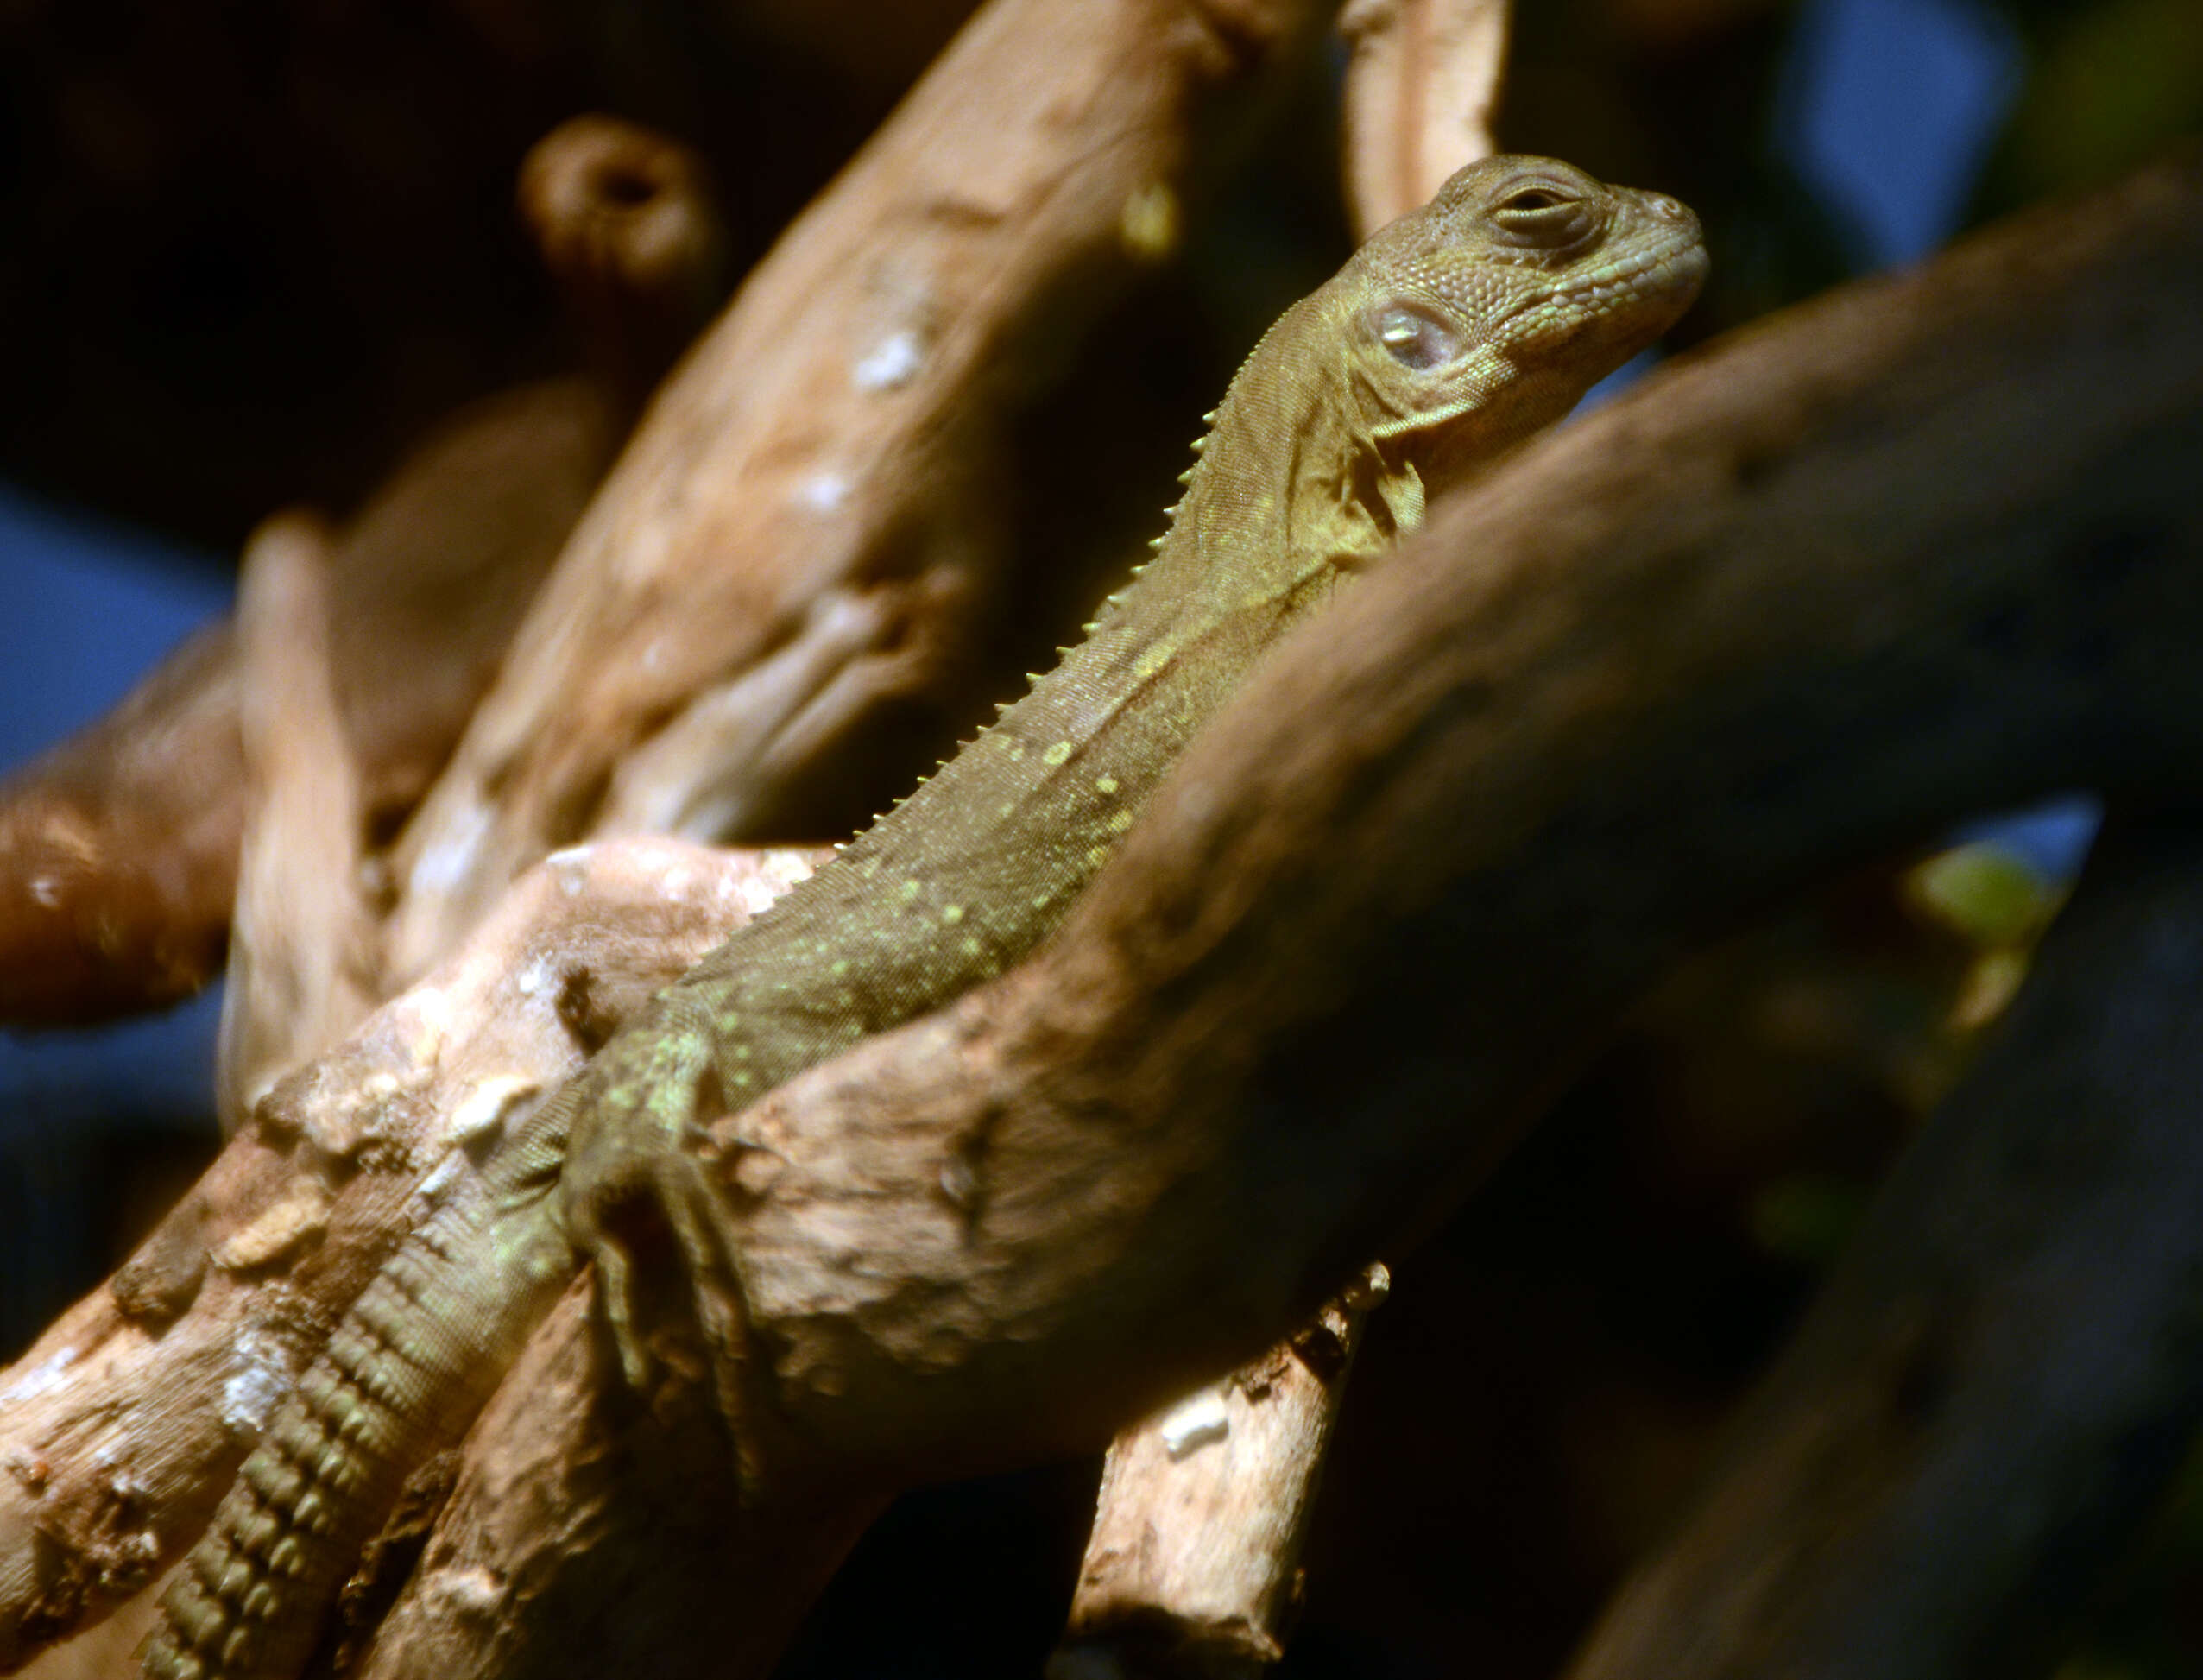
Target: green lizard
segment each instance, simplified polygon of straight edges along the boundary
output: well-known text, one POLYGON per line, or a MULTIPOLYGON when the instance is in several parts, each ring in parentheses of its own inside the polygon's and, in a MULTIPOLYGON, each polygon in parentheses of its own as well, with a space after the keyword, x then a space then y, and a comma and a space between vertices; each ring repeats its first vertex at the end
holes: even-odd
POLYGON ((655 1204, 695 1268, 713 1265, 712 1193, 685 1143, 697 1128, 858 1040, 937 1007, 1022 958, 1059 920, 1184 743, 1279 634, 1421 521, 1426 496, 1564 414, 1592 383, 1658 335, 1694 298, 1706 266, 1695 218, 1670 199, 1601 184, 1564 163, 1501 156, 1462 169, 1429 205, 1376 234, 1333 280, 1285 314, 1252 352, 1215 414, 1156 556, 1058 666, 930 781, 671 988, 471 1176, 460 1175, 361 1297, 275 1419, 168 1592, 144 1665, 161 1680, 294 1674, 309 1656, 321 1614, 414 1463, 457 1438, 584 1255, 597 1262, 601 1298, 631 1379, 641 1376, 621 1209, 639 1200, 655 1204))

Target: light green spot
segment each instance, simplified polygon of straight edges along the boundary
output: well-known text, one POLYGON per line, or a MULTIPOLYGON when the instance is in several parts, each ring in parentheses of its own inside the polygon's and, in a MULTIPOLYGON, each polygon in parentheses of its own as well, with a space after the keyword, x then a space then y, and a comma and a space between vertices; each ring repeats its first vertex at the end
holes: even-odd
POLYGON ((982 945, 975 937, 967 935, 962 942, 962 949, 967 956, 976 956, 982 953, 982 945))
POLYGON ((830 974, 836 977, 845 975, 849 970, 849 965, 848 959, 836 959, 830 966, 830 974))
POLYGON ((965 913, 964 907, 960 905, 950 905, 944 907, 941 913, 944 922, 953 925, 962 920, 965 913))
POLYGON ((1111 795, 1118 791, 1119 784, 1114 776, 1105 775, 1097 780, 1095 786, 1097 791, 1105 795, 1111 795))
POLYGON ((1089 849, 1085 857, 1086 863, 1091 868, 1098 868, 1107 862, 1109 856, 1108 847, 1098 845, 1089 849))
POLYGON ((1108 826, 1112 832, 1121 833, 1132 827, 1133 820, 1133 813, 1128 811, 1120 811, 1110 818, 1108 826))
POLYGON ((1045 762, 1050 766, 1059 766, 1066 761, 1071 755, 1073 748, 1070 741, 1059 741, 1048 748, 1043 755, 1045 762))
POLYGON ((900 894, 904 901, 908 902, 915 900, 922 889, 920 882, 915 879, 906 879, 901 885, 900 894))
POLYGON ((746 1071, 735 1073, 733 1082, 738 1088, 748 1088, 753 1083, 752 1077, 746 1071))

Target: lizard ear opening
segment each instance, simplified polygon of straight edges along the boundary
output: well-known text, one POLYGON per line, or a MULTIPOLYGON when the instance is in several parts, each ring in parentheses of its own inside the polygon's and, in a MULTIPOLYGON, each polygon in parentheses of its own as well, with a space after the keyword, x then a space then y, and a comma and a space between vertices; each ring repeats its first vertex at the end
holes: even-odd
POLYGON ((1425 370, 1455 358, 1462 348, 1461 338, 1450 326, 1425 308, 1414 304, 1398 301, 1379 311, 1374 319, 1375 335, 1393 359, 1412 369, 1425 370))

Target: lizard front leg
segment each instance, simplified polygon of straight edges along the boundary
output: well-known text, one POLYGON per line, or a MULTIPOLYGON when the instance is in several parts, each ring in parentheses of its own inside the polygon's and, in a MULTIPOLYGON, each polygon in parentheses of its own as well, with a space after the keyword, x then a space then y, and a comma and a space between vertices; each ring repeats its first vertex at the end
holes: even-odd
POLYGON ((725 1210, 700 1156, 704 1126, 729 1110, 711 1015, 694 999, 675 990, 660 998, 656 1030, 640 1046, 646 1054, 613 1055, 588 1077, 589 1091, 573 1126, 561 1191, 569 1234, 578 1253, 595 1265, 602 1311, 628 1386, 640 1389, 653 1370, 638 1284, 639 1241, 653 1223, 672 1239, 696 1315, 720 1368, 741 1365, 747 1338, 725 1210))

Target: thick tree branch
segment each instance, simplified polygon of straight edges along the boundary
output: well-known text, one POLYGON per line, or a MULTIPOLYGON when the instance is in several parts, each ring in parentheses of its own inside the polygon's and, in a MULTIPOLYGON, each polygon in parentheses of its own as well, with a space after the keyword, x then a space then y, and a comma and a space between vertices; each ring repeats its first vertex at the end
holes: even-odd
POLYGON ((2203 679, 2187 652, 2203 622, 2203 490, 2189 470, 2203 432, 2203 326, 2187 303, 2203 272, 2203 168, 2192 158, 2079 209, 2021 218, 1910 279, 1853 288, 1700 359, 1536 449, 1447 514, 1310 635, 1297 637, 1192 749, 1052 945, 1005 980, 805 1076, 713 1129, 753 1342, 744 1367, 767 1487, 833 1473, 893 1478, 1084 1444, 1133 1409, 1276 1336, 1366 1253, 1445 1205, 1432 1187, 1481 1165, 1629 994, 1689 943, 1838 864, 1968 812, 2071 784, 2194 788, 2203 679))
MULTIPOLYGON (((1632 992, 1691 942, 1812 877, 1967 812, 2071 784, 2195 790, 2202 743, 2203 495, 2190 470, 2203 436, 2203 331, 2188 302, 2203 274, 2203 171, 2191 159, 2086 206, 2022 218, 1910 279, 1854 287, 1706 355, 1532 451, 1455 507, 1272 665, 1193 750, 1056 942, 1018 971, 937 1016, 871 1041, 712 1128, 743 1298, 720 1310, 749 1329, 742 1348, 699 1351, 641 1412, 606 1413, 610 1440, 634 1443, 651 1410, 694 1409, 704 1352, 716 1353, 750 1481, 723 1514, 732 1553, 820 1555, 852 1506, 917 1481, 1095 1443, 1113 1425, 1273 1341, 1363 1256, 1411 1231, 1505 1145, 1632 992)), ((628 1640, 654 1638, 584 1584, 615 1554, 669 1592, 685 1561, 627 1525, 525 1551, 534 1592, 516 1595, 494 1550, 437 1551, 483 1588, 465 1607, 529 1676, 573 1673, 628 1640)), ((562 1427, 512 1393, 466 1451, 478 1479, 562 1427)), ((717 1614, 768 1622, 785 1609, 713 1573, 717 1614)), ((669 1302, 662 1336, 694 1343, 690 1315, 669 1302)))

